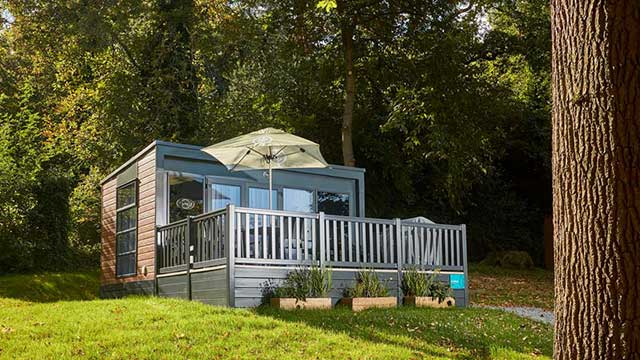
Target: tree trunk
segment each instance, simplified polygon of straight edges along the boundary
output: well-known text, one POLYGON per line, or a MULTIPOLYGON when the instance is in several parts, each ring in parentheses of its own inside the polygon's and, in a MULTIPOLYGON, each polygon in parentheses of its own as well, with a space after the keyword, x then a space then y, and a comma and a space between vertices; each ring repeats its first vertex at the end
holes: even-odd
POLYGON ((353 63, 354 41, 353 39, 355 27, 354 21, 350 14, 346 11, 346 5, 344 0, 337 2, 337 8, 341 22, 341 36, 345 66, 345 80, 344 84, 345 90, 345 95, 342 126, 341 130, 343 161, 345 166, 355 166, 355 158, 353 150, 353 140, 352 136, 353 120, 353 114, 355 102, 355 76, 353 63))
POLYGON ((553 191, 554 201, 556 321, 554 359, 640 359, 640 4, 639 0, 609 1, 585 0, 581 1, 552 0, 552 19, 553 53, 552 65, 553 99, 553 191))

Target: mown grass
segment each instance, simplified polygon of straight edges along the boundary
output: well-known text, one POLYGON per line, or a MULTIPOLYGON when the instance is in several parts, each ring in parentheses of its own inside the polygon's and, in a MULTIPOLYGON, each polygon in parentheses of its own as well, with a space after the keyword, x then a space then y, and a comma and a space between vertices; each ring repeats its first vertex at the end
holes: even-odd
POLYGON ((471 303, 477 305, 506 306, 520 306, 535 307, 547 310, 553 310, 554 304, 554 293, 553 272, 537 268, 529 270, 513 270, 495 267, 472 264, 469 269, 470 291, 471 303))
POLYGON ((64 300, 90 300, 98 298, 99 286, 99 271, 90 271, 92 272, 60 273, 22 274, 14 274, 0 275, 0 298, 9 298, 29 301, 34 302, 52 302, 64 300))
POLYGON ((483 309, 411 309, 373 310, 355 314, 345 309, 285 312, 267 308, 252 310, 228 309, 179 300, 140 297, 116 300, 40 303, 0 300, 0 357, 10 359, 63 359, 67 358, 158 359, 188 358, 193 359, 317 359, 408 359, 485 358, 508 359, 547 358, 551 356, 552 330, 547 326, 498 311, 483 309))
POLYGON ((220 308, 189 301, 148 297, 133 297, 117 300, 91 300, 97 297, 97 273, 79 274, 0 275, 0 359, 231 359, 450 359, 527 359, 550 358, 552 354, 552 330, 549 326, 499 311, 478 308, 456 309, 426 309, 406 308, 366 311, 356 314, 342 308, 326 311, 280 311, 270 308, 250 310, 220 308))

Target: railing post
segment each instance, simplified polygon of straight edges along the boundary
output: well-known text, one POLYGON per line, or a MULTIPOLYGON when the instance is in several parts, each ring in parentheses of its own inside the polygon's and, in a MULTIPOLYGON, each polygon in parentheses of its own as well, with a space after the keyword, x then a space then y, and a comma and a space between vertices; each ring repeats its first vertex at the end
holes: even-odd
POLYGON ((185 243, 185 258, 187 285, 187 290, 188 300, 192 300, 192 294, 191 273, 191 244, 192 232, 191 234, 192 228, 191 226, 192 222, 192 217, 188 216, 186 220, 185 243))
POLYGON ((235 306, 235 234, 235 205, 231 204, 227 204, 226 214, 225 247, 227 262, 228 286, 228 304, 231 308, 235 306))
POLYGON ((321 211, 321 212, 318 213, 319 229, 320 256, 319 263, 320 268, 323 268, 326 257, 325 256, 325 213, 321 211))
POLYGON ((464 291, 465 307, 469 307, 469 295, 468 282, 469 284, 468 275, 467 252, 467 241, 466 228, 466 224, 461 224, 462 239, 463 261, 464 283, 464 287, 465 285, 464 291))
POLYGON ((154 255, 154 295, 157 296, 159 295, 158 282, 158 275, 160 267, 160 256, 162 253, 162 249, 161 245, 160 234, 158 230, 158 226, 156 224, 155 229, 155 245, 154 250, 155 248, 154 255))
POLYGON ((398 303, 400 307, 402 299, 402 293, 401 289, 402 281, 403 256, 403 249, 402 226, 402 222, 400 218, 395 219, 396 235, 396 242, 397 264, 397 289, 398 303))

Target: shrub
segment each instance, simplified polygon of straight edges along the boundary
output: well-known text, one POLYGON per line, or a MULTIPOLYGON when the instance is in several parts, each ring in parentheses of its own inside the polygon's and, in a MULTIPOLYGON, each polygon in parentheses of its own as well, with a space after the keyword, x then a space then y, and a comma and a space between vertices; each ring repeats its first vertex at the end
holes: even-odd
POLYGON ((332 285, 331 270, 326 269, 313 266, 309 269, 300 267, 288 273, 286 280, 279 286, 271 279, 265 281, 262 285, 262 290, 263 302, 267 303, 272 298, 295 298, 300 301, 304 301, 308 297, 327 297, 332 285))
POLYGON ((356 280, 356 285, 352 288, 345 289, 345 297, 383 297, 388 295, 388 281, 381 281, 375 271, 371 269, 363 269, 358 272, 356 280))
POLYGON ((452 289, 447 285, 437 280, 437 278, 439 271, 437 270, 430 274, 423 274, 418 272, 416 268, 410 268, 403 273, 403 277, 401 287, 404 296, 431 297, 436 298, 441 302, 447 297, 452 296, 452 289))

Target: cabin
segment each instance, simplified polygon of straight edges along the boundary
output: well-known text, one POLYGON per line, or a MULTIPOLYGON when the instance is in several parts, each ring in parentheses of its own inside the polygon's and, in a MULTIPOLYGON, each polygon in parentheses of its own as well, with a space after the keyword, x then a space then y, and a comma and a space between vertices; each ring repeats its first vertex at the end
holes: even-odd
POLYGON ((399 286, 403 270, 411 267, 426 272, 438 271, 439 280, 451 284, 458 307, 468 304, 467 280, 466 230, 464 225, 436 224, 412 220, 367 218, 365 212, 365 169, 335 165, 320 169, 279 169, 273 172, 273 190, 269 193, 267 173, 262 170, 230 171, 213 157, 202 151, 200 146, 154 141, 101 181, 102 208, 101 217, 101 298, 114 298, 134 294, 184 298, 222 306, 253 307, 261 303, 264 283, 282 281, 289 271, 298 267, 319 266, 331 269, 333 281, 332 298, 337 303, 345 288, 353 286, 357 271, 363 268, 374 269, 380 278, 387 282, 390 294, 401 296, 399 286), (275 205, 269 210, 269 195, 275 205))

